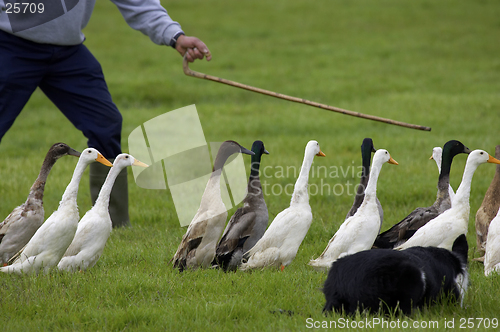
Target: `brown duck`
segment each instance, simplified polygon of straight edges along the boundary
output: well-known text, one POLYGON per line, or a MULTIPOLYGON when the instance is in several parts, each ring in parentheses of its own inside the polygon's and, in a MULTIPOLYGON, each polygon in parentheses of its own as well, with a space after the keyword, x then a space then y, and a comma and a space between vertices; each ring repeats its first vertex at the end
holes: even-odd
MULTIPOLYGON (((483 201, 476 214, 475 223, 477 242, 477 249, 482 256, 474 260, 483 261, 485 252, 488 230, 491 220, 497 215, 500 205, 500 165, 497 165, 495 174, 491 183, 485 194, 483 201)), ((497 145, 495 151, 495 158, 500 159, 500 145, 497 145)))

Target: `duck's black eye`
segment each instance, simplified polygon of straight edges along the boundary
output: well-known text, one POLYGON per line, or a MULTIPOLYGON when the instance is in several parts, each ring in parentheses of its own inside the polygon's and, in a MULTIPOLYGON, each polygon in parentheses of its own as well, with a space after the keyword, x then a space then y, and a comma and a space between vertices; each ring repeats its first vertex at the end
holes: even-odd
POLYGON ((125 156, 126 159, 130 158, 128 157, 130 156, 125 156))
POLYGON ((485 153, 481 152, 479 153, 482 155, 485 153))

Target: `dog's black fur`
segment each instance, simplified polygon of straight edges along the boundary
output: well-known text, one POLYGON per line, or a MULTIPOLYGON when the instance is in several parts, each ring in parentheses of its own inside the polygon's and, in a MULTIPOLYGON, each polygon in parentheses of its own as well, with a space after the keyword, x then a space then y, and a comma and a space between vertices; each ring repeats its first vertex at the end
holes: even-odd
POLYGON ((385 313, 399 309, 405 314, 410 314, 413 308, 421 307, 436 301, 442 296, 453 296, 456 300, 460 300, 467 286, 467 261, 468 245, 465 235, 461 235, 455 241, 451 252, 447 250, 433 247, 415 247, 400 251, 389 249, 376 249, 359 252, 355 254, 341 258, 333 263, 323 289, 326 301, 323 311, 328 312, 333 310, 352 315, 357 309, 378 312, 380 308, 385 313), (457 276, 460 284, 457 283, 457 276))

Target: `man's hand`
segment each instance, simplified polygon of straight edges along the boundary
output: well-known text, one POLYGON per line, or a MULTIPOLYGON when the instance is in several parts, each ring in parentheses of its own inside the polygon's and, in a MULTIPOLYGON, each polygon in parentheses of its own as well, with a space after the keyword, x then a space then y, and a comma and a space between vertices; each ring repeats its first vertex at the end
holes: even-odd
POLYGON ((186 52, 188 53, 186 57, 189 62, 194 62, 195 59, 203 59, 203 57, 206 57, 207 61, 211 61, 211 56, 210 52, 205 44, 199 39, 195 37, 180 35, 177 40, 175 47, 178 52, 183 56, 184 56, 186 52))

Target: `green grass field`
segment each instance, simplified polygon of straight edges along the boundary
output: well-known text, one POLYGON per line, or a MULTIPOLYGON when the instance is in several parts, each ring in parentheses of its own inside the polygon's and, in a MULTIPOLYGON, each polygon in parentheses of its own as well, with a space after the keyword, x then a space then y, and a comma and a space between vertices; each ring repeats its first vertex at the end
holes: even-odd
MULTIPOLYGON (((111 92, 124 117, 123 150, 128 153, 128 134, 145 121, 184 106, 196 104, 207 142, 235 140, 248 148, 259 138, 271 154, 263 157, 262 167, 301 167, 305 145, 311 138, 318 141, 327 158, 316 158, 314 165, 346 169, 360 166, 360 146, 364 137, 372 137, 376 148, 387 149, 400 166, 384 165, 378 184, 378 195, 385 212, 383 231, 417 207, 430 206, 435 200, 438 172, 434 162, 428 160, 434 147, 457 138, 471 149, 483 149, 492 154, 499 143, 500 105, 500 4, 496 1, 399 1, 391 0, 327 1, 189 1, 161 1, 186 32, 207 42, 214 60, 191 64, 191 69, 267 89, 355 111, 432 127, 432 132, 417 131, 333 113, 183 75, 181 57, 170 48, 155 45, 145 36, 129 28, 111 1, 98 1, 90 24, 85 30, 86 44, 101 63, 111 92)), ((340 321, 340 314, 326 318, 320 313, 325 302, 321 289, 327 274, 314 271, 305 264, 321 253, 352 205, 353 195, 325 193, 309 197, 314 219, 293 263, 282 272, 275 270, 227 273, 216 270, 176 272, 169 263, 186 229, 180 227, 169 190, 145 190, 135 185, 130 171, 130 211, 133 228, 114 230, 98 263, 89 272, 72 274, 59 272, 36 276, 0 275, 0 307, 3 331, 56 330, 104 331, 147 330, 237 330, 276 331, 307 330, 311 321, 340 321)), ((0 220, 25 200, 49 146, 60 140, 81 151, 86 147, 86 140, 40 91, 36 92, 0 145, 0 220)), ((456 328, 472 322, 477 329, 481 318, 500 319, 500 276, 484 277, 482 264, 470 262, 470 284, 463 306, 445 303, 418 311, 410 317, 357 316, 357 320, 383 319, 411 324, 436 321, 441 331, 453 320, 456 328)), ((67 157, 55 163, 45 190, 46 217, 55 210, 76 164, 76 158, 67 157)), ((495 172, 495 165, 481 165, 473 178, 470 202, 471 212, 468 237, 471 258, 476 257, 474 217, 495 172)), ((345 176, 311 176, 310 184, 328 183, 339 190, 359 181, 351 172, 345 176)), ((270 220, 289 205, 290 195, 266 195, 270 220)), ((83 177, 78 197, 81 216, 91 207, 87 177, 83 177)), ((451 184, 457 190, 467 156, 458 155, 451 168, 451 184)), ((271 187, 295 182, 295 175, 268 175, 261 178, 271 187)), ((480 330, 495 330, 481 325, 480 330)), ((384 330, 380 324, 373 330, 384 330)))

